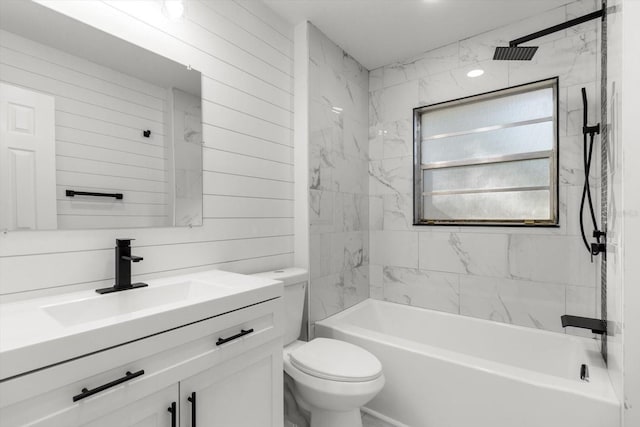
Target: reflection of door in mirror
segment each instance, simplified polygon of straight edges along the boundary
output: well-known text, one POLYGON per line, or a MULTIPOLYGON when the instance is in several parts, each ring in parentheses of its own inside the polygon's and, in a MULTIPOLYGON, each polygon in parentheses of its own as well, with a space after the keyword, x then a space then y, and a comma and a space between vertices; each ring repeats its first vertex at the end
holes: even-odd
POLYGON ((0 82, 0 230, 35 230, 56 229, 57 225, 55 190, 55 115, 54 97, 0 82))

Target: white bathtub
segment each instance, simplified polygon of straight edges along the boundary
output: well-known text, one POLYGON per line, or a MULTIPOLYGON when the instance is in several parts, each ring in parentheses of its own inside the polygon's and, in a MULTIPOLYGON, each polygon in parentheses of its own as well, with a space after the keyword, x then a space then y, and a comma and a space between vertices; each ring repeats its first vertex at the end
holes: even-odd
POLYGON ((599 341, 516 326, 369 299, 327 319, 316 323, 315 335, 347 341, 363 347, 378 357, 382 363, 386 380, 385 389, 364 408, 401 426, 423 427, 619 427, 620 407, 599 352, 599 341), (588 365, 590 377, 589 383, 580 379, 580 368, 583 363, 588 365))

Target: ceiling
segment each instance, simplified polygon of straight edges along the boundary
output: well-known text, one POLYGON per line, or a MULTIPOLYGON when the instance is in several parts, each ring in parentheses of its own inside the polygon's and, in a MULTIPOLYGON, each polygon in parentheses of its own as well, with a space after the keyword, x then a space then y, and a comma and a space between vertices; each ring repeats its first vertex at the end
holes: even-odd
POLYGON ((297 24, 307 19, 369 70, 415 56, 423 52, 502 26, 516 22, 522 19, 568 3, 571 0, 262 0, 291 24, 297 24))

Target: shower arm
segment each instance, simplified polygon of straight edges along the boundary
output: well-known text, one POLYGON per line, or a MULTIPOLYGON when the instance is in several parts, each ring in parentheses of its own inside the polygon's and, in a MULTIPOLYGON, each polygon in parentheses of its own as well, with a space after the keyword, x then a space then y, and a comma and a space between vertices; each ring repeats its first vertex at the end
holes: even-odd
POLYGON ((536 39, 583 23, 598 18, 604 19, 605 15, 604 3, 602 9, 588 14, 542 30, 536 32, 508 42, 510 47, 515 47, 519 45, 536 39))

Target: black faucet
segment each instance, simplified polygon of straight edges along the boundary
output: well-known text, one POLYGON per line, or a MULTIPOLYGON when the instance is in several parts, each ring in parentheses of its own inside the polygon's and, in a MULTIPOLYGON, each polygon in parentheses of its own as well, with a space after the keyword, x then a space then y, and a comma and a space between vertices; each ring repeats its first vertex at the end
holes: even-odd
POLYGON ((567 326, 576 327, 586 329, 590 329, 593 333, 602 335, 607 333, 606 323, 604 320, 570 315, 561 315, 562 328, 569 327, 567 326))
POLYGON ((149 286, 144 283, 131 283, 131 262, 139 262, 144 259, 141 257, 131 255, 131 250, 130 243, 132 239, 116 239, 115 256, 115 285, 112 287, 96 289, 96 293, 104 294, 149 286))

